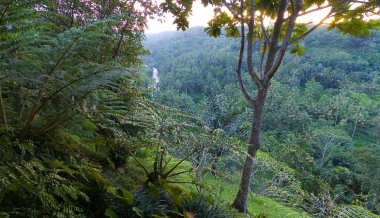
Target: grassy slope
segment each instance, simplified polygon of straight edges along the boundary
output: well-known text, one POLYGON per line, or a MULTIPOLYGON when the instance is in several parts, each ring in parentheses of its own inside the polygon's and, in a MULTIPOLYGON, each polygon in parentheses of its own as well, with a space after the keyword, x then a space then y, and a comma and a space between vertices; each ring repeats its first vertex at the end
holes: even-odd
MULTIPOLYGON (((255 215, 259 214, 263 214, 267 215, 272 218, 292 217, 311 217, 307 213, 296 209, 284 206, 277 202, 269 198, 265 197, 256 197, 255 199, 249 198, 248 207, 249 213, 255 215)), ((217 196, 216 200, 223 201, 232 202, 238 189, 238 185, 225 182, 225 181, 210 176, 205 179, 204 183, 207 187, 213 194, 217 196)), ((235 175, 238 177, 240 175, 235 175)))
MULTIPOLYGON (((291 217, 293 218, 310 217, 306 212, 289 207, 283 205, 269 198, 260 196, 254 199, 250 198, 248 204, 250 214, 256 215, 260 214, 264 214, 271 218, 276 218, 291 217)), ((238 184, 233 184, 226 181, 222 179, 211 176, 206 176, 202 182, 205 188, 210 194, 214 196, 217 203, 226 204, 230 204, 233 200, 238 188, 238 184)), ((180 181, 192 181, 195 175, 191 173, 186 173, 175 177, 173 180, 180 181)), ((192 164, 188 161, 184 161, 175 171, 176 172, 187 170, 192 168, 192 164)), ((176 184, 189 191, 196 191, 194 185, 184 184, 176 184)), ((150 169, 152 168, 152 159, 146 159, 142 161, 147 168, 150 169)), ((172 161, 168 165, 168 169, 175 165, 180 159, 172 158, 172 161)), ((134 169, 139 168, 135 164, 133 160, 130 160, 128 165, 134 169)), ((236 174, 235 178, 240 178, 240 175, 236 174)), ((144 173, 139 171, 140 176, 144 173)))

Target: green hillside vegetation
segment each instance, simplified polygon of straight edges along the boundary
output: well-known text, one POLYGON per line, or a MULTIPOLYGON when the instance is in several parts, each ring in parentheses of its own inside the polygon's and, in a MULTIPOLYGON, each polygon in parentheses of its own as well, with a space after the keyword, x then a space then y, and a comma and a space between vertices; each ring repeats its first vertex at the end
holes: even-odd
MULTIPOLYGON (((379 160, 379 103, 380 66, 378 61, 380 40, 378 33, 362 38, 354 38, 343 36, 336 32, 321 29, 305 40, 304 45, 307 49, 304 56, 287 55, 283 65, 272 83, 263 123, 264 133, 264 151, 277 161, 284 163, 295 171, 296 180, 299 181, 303 190, 314 195, 320 194, 327 190, 335 197, 334 202, 342 204, 359 204, 375 211, 378 206, 378 180, 379 170, 375 163, 379 160), (371 157, 365 156, 371 153, 371 157)), ((193 28, 185 32, 175 34, 171 32, 148 35, 145 44, 152 54, 143 58, 147 66, 146 75, 151 76, 151 67, 158 69, 160 79, 159 90, 152 94, 160 103, 170 105, 193 114, 206 122, 210 128, 223 130, 225 136, 236 137, 242 141, 246 140, 250 127, 249 112, 246 102, 240 93, 234 71, 237 59, 238 41, 223 36, 216 39, 209 38, 202 28, 193 28)))
POLYGON ((263 146, 255 158, 247 213, 241 213, 231 205, 238 190, 243 162, 245 158, 252 111, 241 94, 234 74, 239 46, 236 39, 221 37, 212 40, 201 28, 192 28, 185 32, 170 32, 151 35, 144 35, 148 17, 162 15, 164 9, 151 0, 124 1, 44 0, 3 0, 0 6, 0 218, 47 218, 54 217, 161 218, 328 217, 379 217, 380 211, 380 55, 380 35, 376 33, 362 38, 350 38, 322 28, 303 42, 307 50, 303 56, 287 55, 280 71, 272 82, 263 123, 263 146), (153 67, 158 69, 160 80, 157 85, 151 80, 153 67))

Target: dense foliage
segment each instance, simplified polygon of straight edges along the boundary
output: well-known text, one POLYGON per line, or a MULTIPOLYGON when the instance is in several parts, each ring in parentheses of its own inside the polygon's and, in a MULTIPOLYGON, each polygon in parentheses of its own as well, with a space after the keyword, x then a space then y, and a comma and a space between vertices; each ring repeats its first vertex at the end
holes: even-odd
MULTIPOLYGON (((305 191, 317 195, 327 190, 339 203, 364 205, 374 212, 379 212, 379 171, 375 164, 379 159, 380 79, 379 50, 380 38, 378 33, 362 38, 352 38, 340 35, 336 32, 323 29, 312 34, 303 44, 307 49, 304 56, 286 55, 283 66, 272 82, 263 122, 264 136, 264 150, 278 161, 283 162, 295 170, 295 174, 305 191)), ((152 54, 146 57, 146 65, 158 69, 160 78, 159 89, 154 96, 160 102, 195 114, 206 122, 213 129, 222 128, 227 135, 246 139, 250 124, 248 105, 239 93, 239 88, 234 74, 239 46, 236 40, 224 37, 212 39, 200 28, 194 28, 184 33, 165 33, 150 35, 145 44, 152 54)))
MULTIPOLYGON (((155 1, 145 0, 126 1, 48 0, 3 0, 0 6, 0 217, 200 217, 205 218, 246 217, 230 207, 231 197, 236 192, 241 164, 245 156, 245 141, 249 128, 247 104, 239 94, 235 79, 230 73, 234 68, 238 46, 234 40, 225 38, 211 39, 200 29, 193 29, 185 33, 169 33, 151 36, 144 43, 144 30, 148 17, 163 14, 155 1), (150 71, 146 66, 159 69, 160 84, 153 84, 149 81, 150 71)), ((264 117, 265 147, 255 161, 253 188, 250 198, 250 217, 316 216, 323 217, 376 217, 375 213, 379 213, 379 117, 379 97, 378 34, 353 41, 330 32, 321 31, 305 42, 311 50, 303 57, 289 56, 273 84, 268 103, 273 106, 264 117)))
MULTIPOLYGON (((0 2, 0 67, 1 71, 0 92, 0 217, 159 217, 169 216, 180 217, 195 204, 204 206, 203 213, 208 213, 208 208, 214 204, 211 198, 171 184, 177 182, 178 176, 190 172, 180 172, 179 167, 192 152, 188 149, 176 154, 179 159, 169 161, 168 142, 176 143, 166 128, 176 129, 175 119, 169 119, 170 110, 150 101, 149 90, 142 87, 144 77, 137 72, 142 63, 139 56, 147 53, 142 44, 143 32, 148 17, 160 11, 152 1, 83 1, 79 0, 65 1, 9 1, 0 2)), ((219 214, 228 214, 225 210, 216 205, 211 209, 219 214)), ((176 117, 184 117, 181 121, 192 118, 173 110, 176 117)), ((189 143, 176 134, 178 141, 175 145, 189 143)), ((194 128, 200 129, 201 124, 195 123, 194 128)), ((190 178, 184 182, 193 183, 190 178)))

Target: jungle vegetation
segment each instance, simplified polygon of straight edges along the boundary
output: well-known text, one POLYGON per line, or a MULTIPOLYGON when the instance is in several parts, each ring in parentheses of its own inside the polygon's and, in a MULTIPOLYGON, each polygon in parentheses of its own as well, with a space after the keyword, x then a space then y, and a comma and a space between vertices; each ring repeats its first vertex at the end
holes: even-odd
MULTIPOLYGON (((376 207, 375 193, 379 186, 377 178, 379 174, 377 164, 379 160, 379 60, 379 33, 360 38, 354 38, 342 35, 336 31, 329 31, 324 27, 305 38, 304 45, 307 49, 305 55, 287 54, 278 74, 274 77, 269 90, 263 118, 263 151, 277 161, 284 163, 295 171, 296 176, 304 190, 317 195, 327 191, 337 198, 333 201, 349 204, 365 197, 372 206, 376 207)), ((239 42, 224 35, 216 39, 210 38, 201 27, 190 29, 182 33, 169 32, 149 35, 145 45, 152 53, 144 59, 149 68, 145 73, 150 77, 152 66, 158 69, 160 80, 158 88, 153 95, 160 103, 170 105, 193 114, 206 122, 210 128, 223 132, 230 137, 236 137, 245 142, 249 137, 251 112, 248 104, 239 91, 239 85, 234 70, 238 59, 236 55, 239 51, 239 42)), ((266 187, 258 176, 254 176, 251 186, 255 193, 266 187)), ((222 148, 221 161, 229 148, 222 148)), ((249 81, 249 75, 245 75, 242 80, 249 81)), ((243 66, 243 71, 248 72, 247 68, 243 66)), ((221 167, 221 175, 225 168, 221 167)))
MULTIPOLYGON (((380 110, 380 36, 375 32, 376 22, 359 22, 360 33, 355 34, 347 24, 340 30, 360 37, 343 36, 335 30, 329 31, 324 27, 311 33, 297 48, 286 49, 282 63, 267 89, 265 111, 262 115, 262 141, 252 162, 252 180, 248 179, 247 201, 238 205, 244 207, 243 213, 234 202, 247 156, 252 120, 251 104, 240 92, 242 81, 249 90, 248 94, 258 93, 254 83, 249 83, 249 60, 241 58, 241 80, 235 74, 241 48, 239 40, 228 36, 239 36, 239 30, 231 35, 228 28, 223 30, 223 22, 211 29, 195 28, 182 32, 172 32, 150 35, 144 33, 148 18, 168 12, 180 15, 176 23, 186 29, 186 20, 191 4, 187 4, 184 12, 146 0, 125 1, 121 0, 2 0, 0 7, 0 217, 186 217, 219 218, 242 217, 377 217, 380 213, 380 110), (157 85, 151 79, 153 67, 158 69, 160 80, 157 85), (209 38, 210 31, 219 38, 209 38)), ((377 9, 378 1, 367 1, 361 13, 377 9)), ((251 40, 252 57, 260 57, 260 45, 251 40)), ((354 12, 340 15, 357 17, 354 12)), ((249 10, 249 3, 241 9, 249 10)))
MULTIPOLYGON (((341 1, 289 0, 270 1, 240 0, 203 0, 202 2, 205 6, 212 5, 214 9, 214 18, 208 22, 208 26, 205 30, 213 37, 220 36, 222 27, 226 32, 227 37, 240 37, 241 42, 236 73, 241 91, 253 112, 251 128, 248 142, 247 155, 243 166, 239 188, 232 206, 241 212, 246 212, 251 178, 254 165, 253 160, 261 146, 262 121, 266 99, 272 78, 277 72, 282 63, 286 51, 291 48, 290 52, 302 55, 306 49, 300 45, 301 41, 323 24, 327 25, 329 29, 336 29, 340 32, 354 36, 365 36, 370 34, 372 29, 378 29, 380 24, 377 16, 379 3, 375 0, 366 1, 346 0, 341 1), (251 80, 257 89, 255 95, 251 95, 244 84, 242 77, 242 62, 246 50, 246 63, 251 80), (315 23, 302 21, 298 19, 304 17, 308 15, 321 18, 315 23), (253 57, 253 42, 258 42, 260 54, 258 58, 253 57), (321 12, 328 7, 327 15, 315 15, 314 12, 321 12), (246 25, 248 30, 247 36, 245 33, 246 25), (240 33, 238 28, 240 24, 240 33)), ((193 0, 176 1, 166 0, 162 5, 164 12, 169 11, 176 17, 174 21, 178 29, 185 30, 188 26, 187 18, 191 11, 193 0)))

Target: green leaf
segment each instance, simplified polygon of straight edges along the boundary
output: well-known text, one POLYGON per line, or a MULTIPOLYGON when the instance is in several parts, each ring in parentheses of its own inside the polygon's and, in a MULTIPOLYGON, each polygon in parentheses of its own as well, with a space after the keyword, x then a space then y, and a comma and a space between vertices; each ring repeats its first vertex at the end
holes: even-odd
POLYGON ((109 208, 107 208, 105 212, 105 216, 106 216, 110 218, 118 218, 117 214, 111 209, 109 208))
POLYGON ((124 188, 120 188, 121 191, 124 199, 127 204, 131 205, 133 202, 133 196, 131 192, 124 188))
POLYGON ((290 51, 291 54, 295 54, 299 56, 301 56, 305 54, 306 50, 306 48, 301 46, 300 45, 299 43, 295 43, 295 45, 290 51))
POLYGON ((143 215, 143 211, 136 207, 133 207, 132 209, 139 217, 143 217, 144 213, 143 215))

